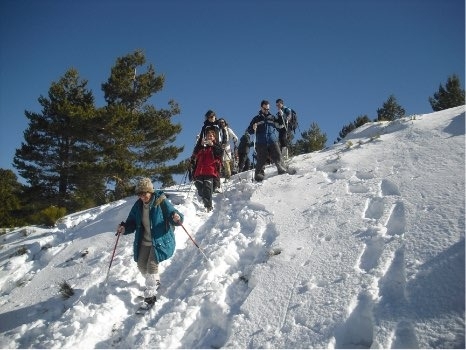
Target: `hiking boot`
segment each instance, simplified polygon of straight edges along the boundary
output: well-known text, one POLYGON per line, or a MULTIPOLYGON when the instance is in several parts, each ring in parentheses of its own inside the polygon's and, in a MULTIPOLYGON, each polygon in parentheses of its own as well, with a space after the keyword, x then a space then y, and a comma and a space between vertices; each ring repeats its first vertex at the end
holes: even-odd
POLYGON ((260 182, 264 180, 264 174, 258 173, 256 173, 255 176, 255 181, 256 181, 260 182))
POLYGON ((138 311, 136 313, 142 314, 146 312, 152 308, 156 301, 156 296, 151 297, 145 298, 144 299, 140 306, 139 307, 138 311))
POLYGON ((280 163, 276 163, 277 170, 279 175, 287 173, 287 169, 281 164, 280 163))
POLYGON ((146 303, 151 306, 156 302, 156 296, 151 296, 153 297, 144 298, 144 303, 146 303))

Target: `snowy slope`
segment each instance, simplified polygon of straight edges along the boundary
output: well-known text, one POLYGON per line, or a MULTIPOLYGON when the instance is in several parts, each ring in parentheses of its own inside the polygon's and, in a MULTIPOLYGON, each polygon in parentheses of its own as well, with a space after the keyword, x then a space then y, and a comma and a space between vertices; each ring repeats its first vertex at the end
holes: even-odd
POLYGON ((120 238, 107 286, 104 282, 115 241, 114 232, 118 223, 125 218, 136 197, 67 216, 53 229, 25 227, 0 237, 0 348, 7 348, 264 348, 465 348, 465 249, 464 245, 465 223, 465 106, 440 112, 407 118, 393 122, 369 123, 354 131, 342 142, 322 151, 293 158, 290 164, 297 169, 297 174, 276 176, 275 168, 268 168, 264 183, 251 183, 251 173, 239 174, 223 186, 225 193, 215 196, 213 213, 201 213, 196 194, 188 185, 166 189, 170 199, 185 216, 185 227, 208 257, 207 262, 182 228, 176 228, 177 250, 173 258, 161 264, 162 289, 156 307, 143 317, 134 315, 143 283, 132 257, 132 235, 120 238), (62 300, 58 285, 65 279, 76 291, 70 299, 62 300))

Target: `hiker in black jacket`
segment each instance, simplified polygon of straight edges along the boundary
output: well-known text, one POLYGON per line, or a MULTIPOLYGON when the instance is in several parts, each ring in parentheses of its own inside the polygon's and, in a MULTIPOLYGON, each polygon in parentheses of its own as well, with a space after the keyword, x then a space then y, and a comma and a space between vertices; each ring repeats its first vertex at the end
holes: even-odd
POLYGON ((246 171, 250 169, 250 166, 249 151, 253 144, 250 140, 250 136, 246 129, 246 131, 244 134, 240 139, 237 151, 238 153, 238 172, 241 172, 246 171))

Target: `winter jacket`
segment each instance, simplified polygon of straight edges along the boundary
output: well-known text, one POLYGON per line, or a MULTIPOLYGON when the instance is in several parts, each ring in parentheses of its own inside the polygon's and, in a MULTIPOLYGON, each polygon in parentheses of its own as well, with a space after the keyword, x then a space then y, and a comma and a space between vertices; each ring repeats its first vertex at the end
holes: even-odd
MULTIPOLYGON (((152 243, 154 247, 156 261, 161 262, 169 258, 173 255, 176 245, 173 226, 181 225, 179 223, 175 223, 172 217, 175 212, 180 216, 180 222, 183 222, 184 217, 166 198, 162 191, 156 191, 150 201, 149 217, 150 221, 150 230, 152 238, 152 243)), ((134 261, 138 261, 139 250, 144 234, 144 228, 142 222, 143 203, 141 199, 138 199, 132 208, 124 224, 125 230, 125 235, 135 232, 135 237, 133 247, 134 261)))
POLYGON ((232 139, 235 145, 238 141, 238 138, 231 128, 230 129, 228 126, 223 129, 226 137, 226 144, 224 148, 223 162, 224 161, 228 161, 232 160, 231 147, 230 142, 232 139))
POLYGON ((285 106, 284 105, 281 109, 281 113, 282 111, 281 115, 279 111, 277 114, 277 118, 279 119, 280 123, 284 124, 284 129, 288 129, 288 124, 291 118, 292 114, 292 113, 291 109, 285 106))
POLYGON ((196 161, 196 166, 194 174, 194 178, 201 176, 206 176, 219 177, 219 166, 221 163, 223 151, 222 147, 218 143, 214 143, 213 146, 204 145, 195 155, 196 161))
POLYGON ((208 121, 210 120, 206 120, 198 136, 198 139, 194 149, 193 154, 194 155, 203 147, 202 143, 206 136, 206 129, 209 128, 213 128, 216 132, 216 138, 220 143, 221 144, 226 144, 227 136, 226 137, 225 132, 219 125, 218 119, 213 122, 208 121))
POLYGON ((275 117, 269 112, 265 115, 261 109, 258 115, 253 118, 247 130, 250 134, 254 134, 253 125, 257 123, 256 136, 256 144, 265 144, 269 145, 278 142, 278 131, 276 130, 283 128, 284 126, 280 119, 275 117))

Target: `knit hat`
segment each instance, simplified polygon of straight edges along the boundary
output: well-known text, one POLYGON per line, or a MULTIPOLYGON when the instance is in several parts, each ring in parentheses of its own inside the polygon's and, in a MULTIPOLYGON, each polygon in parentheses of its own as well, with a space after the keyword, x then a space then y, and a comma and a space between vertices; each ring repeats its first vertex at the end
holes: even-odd
POLYGON ((136 186, 136 193, 140 193, 145 192, 154 193, 154 187, 150 178, 141 178, 136 186))
POLYGON ((215 115, 215 112, 211 110, 208 110, 205 115, 205 118, 208 119, 211 115, 215 115))

